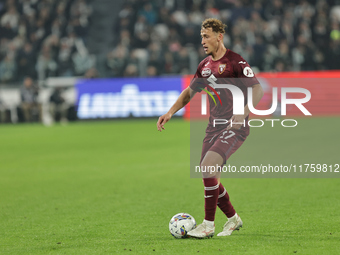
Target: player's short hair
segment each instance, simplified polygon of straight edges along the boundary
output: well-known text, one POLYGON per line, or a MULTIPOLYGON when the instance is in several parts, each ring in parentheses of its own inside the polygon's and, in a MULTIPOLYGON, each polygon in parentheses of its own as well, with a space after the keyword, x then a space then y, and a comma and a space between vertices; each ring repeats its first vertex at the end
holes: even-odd
POLYGON ((202 22, 202 28, 206 29, 210 27, 211 27, 213 32, 220 33, 224 34, 225 32, 225 28, 228 26, 224 24, 220 20, 213 18, 208 18, 202 22))

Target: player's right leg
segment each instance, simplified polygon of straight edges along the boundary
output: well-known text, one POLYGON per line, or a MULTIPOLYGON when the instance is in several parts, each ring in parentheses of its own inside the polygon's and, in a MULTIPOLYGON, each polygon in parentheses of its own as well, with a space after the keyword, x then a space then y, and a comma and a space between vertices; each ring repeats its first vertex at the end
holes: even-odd
POLYGON ((215 215, 219 193, 219 185, 218 181, 216 177, 217 172, 216 166, 220 166, 223 162, 223 159, 220 154, 212 151, 208 151, 204 157, 201 163, 201 168, 206 170, 202 172, 203 176, 203 180, 205 193, 204 197, 205 199, 205 217, 203 223, 199 225, 195 229, 188 232, 188 235, 194 237, 199 238, 212 237, 215 231, 215 227, 214 223, 215 215))

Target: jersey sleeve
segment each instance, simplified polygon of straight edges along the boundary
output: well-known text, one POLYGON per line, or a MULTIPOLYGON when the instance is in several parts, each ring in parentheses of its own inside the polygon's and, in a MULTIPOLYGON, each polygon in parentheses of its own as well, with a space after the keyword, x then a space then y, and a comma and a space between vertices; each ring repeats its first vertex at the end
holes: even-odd
POLYGON ((197 70, 189 86, 190 88, 196 92, 200 92, 199 93, 203 90, 201 88, 207 87, 204 84, 202 75, 201 74, 202 61, 198 66, 197 70))
POLYGON ((235 74, 236 77, 240 79, 240 81, 244 86, 249 87, 250 87, 256 84, 259 84, 259 82, 255 76, 255 75, 249 64, 241 57, 238 57, 233 63, 233 67, 235 74))

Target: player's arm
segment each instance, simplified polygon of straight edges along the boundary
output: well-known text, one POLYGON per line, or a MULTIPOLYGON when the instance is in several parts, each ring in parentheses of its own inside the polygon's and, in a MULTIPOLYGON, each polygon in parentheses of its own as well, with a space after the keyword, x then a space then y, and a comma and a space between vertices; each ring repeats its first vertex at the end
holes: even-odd
POLYGON ((186 105, 195 94, 196 92, 189 87, 185 88, 187 89, 184 89, 176 101, 166 114, 163 115, 159 117, 157 124, 157 127, 158 131, 162 131, 162 129, 166 129, 164 127, 165 123, 169 121, 174 114, 186 105))
MULTIPOLYGON (((260 84, 256 84, 252 86, 252 98, 254 107, 259 103, 264 93, 261 85, 260 84)), ((233 116, 229 121, 230 124, 232 120, 232 123, 243 123, 247 116, 249 115, 250 111, 247 103, 244 109, 244 115, 233 115, 233 116)), ((234 124, 232 126, 230 125, 227 127, 227 131, 228 130, 232 129, 237 130, 241 128, 243 124, 234 124)))
MULTIPOLYGON (((254 107, 259 103, 264 94, 262 87, 260 84, 256 84, 252 86, 252 95, 253 103, 254 107)), ((245 115, 244 113, 244 118, 245 118, 249 115, 250 111, 248 105, 249 104, 247 104, 244 109, 245 115)))

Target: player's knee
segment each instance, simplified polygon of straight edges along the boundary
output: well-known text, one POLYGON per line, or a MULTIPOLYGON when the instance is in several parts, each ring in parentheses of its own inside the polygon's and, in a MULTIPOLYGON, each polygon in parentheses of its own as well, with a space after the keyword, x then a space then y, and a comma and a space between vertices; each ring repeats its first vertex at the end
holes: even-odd
POLYGON ((216 177, 218 170, 216 166, 208 164, 209 165, 205 164, 201 164, 201 171, 203 178, 216 178, 216 177))
POLYGON ((216 174, 212 173, 202 173, 202 178, 206 179, 207 178, 216 178, 216 174))

